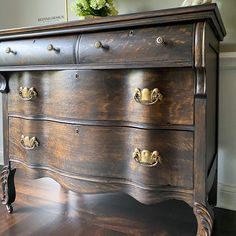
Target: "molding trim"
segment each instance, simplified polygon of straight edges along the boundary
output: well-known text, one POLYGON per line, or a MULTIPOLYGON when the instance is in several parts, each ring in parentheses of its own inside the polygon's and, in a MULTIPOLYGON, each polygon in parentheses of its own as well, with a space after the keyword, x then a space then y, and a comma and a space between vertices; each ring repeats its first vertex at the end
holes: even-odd
POLYGON ((223 70, 236 70, 236 52, 222 52, 224 53, 220 53, 220 69, 223 70))
POLYGON ((236 211, 236 185, 226 184, 222 183, 218 183, 218 201, 217 205, 218 207, 236 211))

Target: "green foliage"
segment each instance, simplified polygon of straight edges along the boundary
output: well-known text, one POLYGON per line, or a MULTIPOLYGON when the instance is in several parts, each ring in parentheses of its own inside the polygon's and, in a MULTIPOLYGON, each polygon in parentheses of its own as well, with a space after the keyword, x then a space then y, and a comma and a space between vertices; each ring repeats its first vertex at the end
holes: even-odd
POLYGON ((71 9, 74 14, 78 16, 86 16, 90 15, 95 16, 113 16, 118 14, 118 12, 114 6, 113 4, 113 0, 74 0, 71 5, 71 9))

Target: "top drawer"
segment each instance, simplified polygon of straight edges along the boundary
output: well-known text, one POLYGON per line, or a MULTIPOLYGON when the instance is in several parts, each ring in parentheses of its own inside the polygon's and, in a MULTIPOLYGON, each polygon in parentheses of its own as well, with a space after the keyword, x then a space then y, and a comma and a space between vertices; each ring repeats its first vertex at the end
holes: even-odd
POLYGON ((192 68, 178 69, 168 69, 104 70, 75 70, 34 72, 17 72, 10 75, 9 81, 8 108, 9 114, 15 115, 47 117, 78 121, 102 121, 121 122, 126 124, 173 125, 193 125, 194 105, 194 76, 192 68))
POLYGON ((137 29, 96 33, 91 33, 82 35, 79 47, 79 53, 80 63, 94 63, 98 64, 109 63, 114 63, 118 64, 127 63, 133 64, 135 62, 142 62, 149 63, 158 62, 158 65, 164 66, 181 65, 192 65, 192 53, 193 31, 193 24, 189 25, 173 25, 169 26, 153 27, 137 29))
POLYGON ((6 41, 0 42, 0 66, 14 65, 18 66, 19 65, 39 65, 62 64, 76 64, 75 51, 75 47, 77 39, 77 36, 66 36, 62 37, 54 37, 33 39, 10 41, 6 41))

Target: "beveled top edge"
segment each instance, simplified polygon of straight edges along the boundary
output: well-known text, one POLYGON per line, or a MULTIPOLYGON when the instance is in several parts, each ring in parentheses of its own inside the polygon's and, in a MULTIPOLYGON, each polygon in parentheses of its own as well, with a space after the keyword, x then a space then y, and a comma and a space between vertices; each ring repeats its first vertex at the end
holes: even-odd
POLYGON ((86 20, 74 21, 56 24, 27 27, 7 29, 0 30, 0 40, 8 39, 23 38, 36 36, 53 35, 58 35, 62 33, 70 33, 92 31, 97 31, 101 29, 110 29, 114 28, 123 27, 129 23, 133 23, 137 21, 136 25, 146 24, 150 24, 154 19, 156 24, 171 22, 191 21, 202 20, 208 20, 211 24, 217 31, 218 36, 219 40, 223 40, 223 37, 227 34, 221 17, 217 6, 214 2, 213 4, 207 4, 195 6, 186 7, 182 7, 160 10, 136 13, 105 17, 98 18, 86 20))

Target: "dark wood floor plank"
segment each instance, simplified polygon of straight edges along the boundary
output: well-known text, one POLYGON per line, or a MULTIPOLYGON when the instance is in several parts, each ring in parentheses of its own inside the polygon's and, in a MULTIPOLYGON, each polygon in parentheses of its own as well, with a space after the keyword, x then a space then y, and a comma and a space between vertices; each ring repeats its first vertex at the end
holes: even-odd
MULTIPOLYGON (((191 208, 183 202, 177 201, 167 201, 160 204, 150 205, 143 205, 132 198, 124 194, 80 195, 62 188, 54 181, 48 178, 36 180, 29 180, 18 171, 16 178, 17 199, 14 205, 14 214, 8 215, 4 206, 0 205, 0 235, 3 236, 41 236, 49 236, 53 235, 62 236, 128 236, 195 236, 197 224, 191 208)), ((213 236, 236 236, 236 212, 215 208, 216 220, 216 226, 213 236)))

